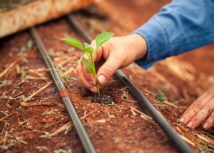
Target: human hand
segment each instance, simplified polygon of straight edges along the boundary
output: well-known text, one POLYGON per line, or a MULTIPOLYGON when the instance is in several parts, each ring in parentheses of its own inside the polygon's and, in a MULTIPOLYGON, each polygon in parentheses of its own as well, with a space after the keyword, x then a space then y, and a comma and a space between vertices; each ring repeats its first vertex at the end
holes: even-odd
POLYGON ((213 113, 214 105, 214 86, 208 89, 208 90, 192 103, 190 107, 186 110, 179 121, 182 123, 188 124, 186 126, 192 129, 195 129, 202 121, 206 120, 203 126, 204 129, 208 129, 212 127, 214 122, 214 111, 213 113))
MULTIPOLYGON (((145 56, 147 51, 147 47, 145 39, 140 35, 138 34, 134 34, 130 35, 121 37, 114 37, 100 46, 96 52, 96 55, 94 55, 95 59, 94 61, 97 73, 97 76, 99 83, 104 84, 114 73, 117 69, 125 67, 132 63, 132 62, 145 56)), ((96 83, 94 78, 92 74, 90 73, 81 59, 76 69, 76 72, 78 80, 88 89, 95 93, 97 92, 96 86, 95 85, 96 83)), ((96 43, 94 40, 91 44, 91 46, 95 49, 96 47, 96 43)), ((87 59, 88 59, 88 57, 85 53, 83 56, 87 59)))

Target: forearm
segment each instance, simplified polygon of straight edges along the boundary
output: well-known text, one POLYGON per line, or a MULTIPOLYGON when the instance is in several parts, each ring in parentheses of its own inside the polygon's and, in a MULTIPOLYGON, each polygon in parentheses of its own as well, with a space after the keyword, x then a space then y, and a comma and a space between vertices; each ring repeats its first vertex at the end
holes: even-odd
POLYGON ((193 0, 175 0, 167 5, 163 7, 159 13, 155 15, 146 23, 138 29, 131 33, 137 33, 144 37, 146 41, 147 45, 147 56, 135 62, 143 67, 147 69, 156 62, 164 59, 167 57, 180 54, 208 44, 214 42, 214 1, 210 0, 203 1, 193 0))

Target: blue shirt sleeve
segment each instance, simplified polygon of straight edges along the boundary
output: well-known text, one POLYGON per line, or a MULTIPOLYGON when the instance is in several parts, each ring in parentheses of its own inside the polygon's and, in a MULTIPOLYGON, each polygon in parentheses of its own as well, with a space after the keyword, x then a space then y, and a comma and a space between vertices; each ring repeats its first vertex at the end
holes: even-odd
POLYGON ((147 48, 148 48, 146 57, 135 61, 138 65, 146 69, 153 65, 156 62, 164 59, 167 57, 180 54, 208 44, 214 42, 214 0, 175 0, 170 3, 162 8, 159 13, 155 15, 146 23, 138 29, 132 32, 139 34, 144 37, 147 43, 147 48))

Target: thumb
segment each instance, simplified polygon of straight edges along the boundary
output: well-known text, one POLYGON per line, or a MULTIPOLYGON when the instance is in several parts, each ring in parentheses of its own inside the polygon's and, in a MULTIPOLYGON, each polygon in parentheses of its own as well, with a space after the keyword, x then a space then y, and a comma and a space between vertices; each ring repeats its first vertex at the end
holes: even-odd
POLYGON ((99 69, 97 73, 97 78, 100 83, 103 84, 113 75, 120 66, 120 62, 119 61, 115 56, 111 55, 110 55, 108 59, 106 61, 99 69))

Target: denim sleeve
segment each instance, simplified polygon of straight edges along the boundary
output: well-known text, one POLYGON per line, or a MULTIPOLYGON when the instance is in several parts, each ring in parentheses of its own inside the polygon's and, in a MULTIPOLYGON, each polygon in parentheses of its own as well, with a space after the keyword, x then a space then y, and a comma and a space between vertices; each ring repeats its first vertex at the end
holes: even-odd
POLYGON ((214 0, 175 0, 170 3, 162 8, 159 13, 155 15, 146 23, 138 29, 132 32, 139 34, 144 37, 147 43, 147 57, 135 61, 138 65, 146 69, 153 65, 156 62, 164 59, 167 57, 180 54, 208 44, 214 42, 214 0))

